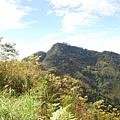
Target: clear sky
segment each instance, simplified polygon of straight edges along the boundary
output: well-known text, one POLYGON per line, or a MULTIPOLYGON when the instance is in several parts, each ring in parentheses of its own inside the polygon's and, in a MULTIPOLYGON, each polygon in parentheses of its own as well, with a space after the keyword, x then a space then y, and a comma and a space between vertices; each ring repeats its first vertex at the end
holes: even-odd
POLYGON ((54 43, 60 42, 60 43, 64 42, 76 46, 86 48, 90 50, 102 51, 105 50, 112 51, 120 54, 120 0, 0 0, 0 37, 4 37, 3 41, 6 42, 16 43, 16 49, 19 50, 20 58, 22 58, 38 51, 48 51, 54 43))

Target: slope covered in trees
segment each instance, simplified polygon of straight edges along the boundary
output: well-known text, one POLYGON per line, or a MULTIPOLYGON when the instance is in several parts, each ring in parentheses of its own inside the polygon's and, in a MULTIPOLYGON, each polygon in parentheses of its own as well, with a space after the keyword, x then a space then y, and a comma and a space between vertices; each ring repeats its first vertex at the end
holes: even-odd
MULTIPOLYGON (((48 58, 52 56, 51 52, 47 53, 43 58, 42 62, 36 62, 40 60, 40 57, 32 55, 27 58, 26 61, 20 61, 16 59, 17 52, 12 44, 8 43, 2 44, 1 42, 0 51, 0 106, 0 119, 3 120, 60 120, 115 120, 120 120, 120 109, 119 102, 117 98, 111 99, 98 92, 98 90, 92 86, 94 84, 88 84, 92 79, 88 79, 87 75, 85 76, 81 71, 81 79, 76 79, 66 74, 62 73, 61 76, 57 76, 44 70, 51 69, 48 66, 49 62, 48 58), (39 68, 42 67, 43 71, 39 68)), ((91 64, 92 67, 96 66, 90 60, 89 63, 85 63, 87 66, 91 64)), ((98 65, 101 70, 103 64, 98 65)), ((53 49, 54 56, 56 54, 53 49)), ((82 69, 83 70, 85 66, 83 66, 82 69)), ((55 65, 57 71, 57 67, 55 65)))
POLYGON ((47 52, 45 57, 41 63, 41 67, 42 69, 47 71, 50 73, 57 75, 66 75, 66 74, 77 79, 79 79, 85 82, 90 85, 91 85, 92 88, 97 90, 97 91, 106 95, 109 97, 113 98, 115 97, 119 99, 120 99, 120 87, 118 83, 120 82, 120 55, 116 53, 107 51, 100 52, 94 51, 89 50, 81 48, 75 46, 71 46, 65 43, 58 43, 54 44, 48 52, 47 52))

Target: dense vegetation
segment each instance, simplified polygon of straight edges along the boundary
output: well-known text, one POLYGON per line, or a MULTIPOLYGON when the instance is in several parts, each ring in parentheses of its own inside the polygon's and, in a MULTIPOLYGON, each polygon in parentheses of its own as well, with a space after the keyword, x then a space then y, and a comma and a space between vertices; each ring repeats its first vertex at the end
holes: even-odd
MULTIPOLYGON (((17 52, 12 44, 8 43, 2 44, 1 41, 0 50, 1 48, 0 57, 0 106, 1 104, 0 111, 0 119, 3 120, 60 120, 115 120, 119 120, 120 118, 119 102, 116 96, 113 100, 104 95, 99 92, 94 84, 87 84, 91 82, 88 79, 88 73, 85 78, 85 76, 82 72, 78 74, 82 78, 73 78, 74 76, 66 74, 66 75, 59 73, 63 76, 59 76, 48 73, 52 71, 50 71, 47 65, 51 63, 47 62, 49 57, 50 53, 45 55, 43 60, 41 60, 45 62, 36 62, 40 60, 40 56, 36 56, 32 55, 27 58, 26 61, 22 61, 16 60, 17 52), (45 70, 48 69, 48 71, 45 70)), ((98 64, 93 62, 94 61, 89 60, 89 64, 85 61, 87 67, 85 70, 85 66, 81 68, 81 71, 89 70, 97 64, 99 66, 101 65, 102 67, 99 67, 99 70, 103 70, 103 64, 98 64)), ((79 59, 85 59, 84 57, 79 59)), ((116 81, 120 79, 116 78, 116 81)), ((55 67, 57 66, 52 66, 55 67)), ((117 67, 116 70, 117 72, 117 67)))
POLYGON ((107 96, 112 98, 117 97, 115 98, 120 98, 120 89, 120 80, 120 56, 119 54, 107 51, 102 52, 92 51, 85 49, 73 46, 63 43, 56 43, 58 44, 54 44, 52 47, 47 53, 44 59, 41 64, 41 68, 46 70, 50 72, 48 73, 53 73, 56 75, 64 75, 66 74, 71 76, 77 79, 80 79, 92 86, 92 88, 96 88, 97 91, 107 95, 107 96))

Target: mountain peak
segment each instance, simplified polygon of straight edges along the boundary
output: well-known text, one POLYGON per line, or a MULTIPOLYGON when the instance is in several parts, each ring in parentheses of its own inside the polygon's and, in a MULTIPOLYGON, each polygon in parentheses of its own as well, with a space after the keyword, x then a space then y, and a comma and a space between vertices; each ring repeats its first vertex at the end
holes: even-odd
MULTIPOLYGON (((111 90, 111 94, 114 94, 114 91, 118 89, 120 90, 119 86, 114 90, 111 89, 113 88, 111 87, 116 86, 120 79, 120 55, 116 53, 107 51, 101 52, 94 51, 81 48, 80 47, 72 46, 66 43, 55 43, 47 53, 39 51, 39 52, 33 54, 35 55, 42 56, 41 65, 41 69, 48 71, 50 73, 57 75, 69 75, 73 77, 81 80, 88 84, 93 88, 97 89, 99 91, 105 93, 109 93, 111 90)), ((116 96, 119 97, 120 97, 120 93, 117 93, 116 96)))

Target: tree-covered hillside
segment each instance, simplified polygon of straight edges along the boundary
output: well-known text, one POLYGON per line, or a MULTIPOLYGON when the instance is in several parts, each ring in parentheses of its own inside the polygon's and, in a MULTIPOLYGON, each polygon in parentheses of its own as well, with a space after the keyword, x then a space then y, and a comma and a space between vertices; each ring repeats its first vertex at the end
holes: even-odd
POLYGON ((45 57, 41 63, 41 67, 42 69, 47 71, 50 73, 57 75, 66 75, 66 74, 77 79, 79 79, 85 82, 90 85, 91 85, 92 88, 97 90, 98 92, 102 93, 107 96, 111 98, 117 97, 116 98, 120 99, 120 87, 118 83, 120 82, 120 55, 116 53, 107 51, 100 52, 94 51, 89 50, 81 48, 74 46, 69 45, 65 43, 57 43, 55 44, 54 44, 48 52, 47 52, 45 57))
MULTIPOLYGON (((103 61, 99 62, 95 60, 95 64, 90 60, 84 62, 86 63, 79 62, 81 65, 81 71, 78 71, 78 77, 76 73, 76 79, 73 73, 72 75, 69 69, 67 74, 63 72, 59 74, 62 76, 58 76, 48 72, 53 72, 49 70, 52 66, 57 69, 54 72, 58 74, 57 67, 58 64, 54 66, 52 62, 53 58, 57 60, 55 56, 50 60, 51 55, 56 55, 57 50, 58 54, 61 51, 58 51, 56 45, 61 49, 58 44, 55 45, 56 51, 53 50, 52 53, 50 50, 48 53, 40 52, 37 53, 38 56, 35 54, 28 57, 23 61, 16 60, 18 53, 15 48, 15 45, 8 43, 3 44, 1 41, 0 48, 0 119, 3 120, 120 120, 120 111, 119 100, 115 96, 113 100, 104 95, 99 92, 100 90, 98 86, 97 82, 91 83, 95 80, 88 75, 91 74, 95 77, 97 70, 101 71, 106 67, 107 62, 103 61), (40 58, 42 58, 42 62, 39 62, 40 58), (39 55, 46 55, 40 57, 39 55), (93 70, 94 67, 94 72, 93 70)), ((66 58, 70 56, 69 51, 66 50, 67 54, 69 54, 66 58)), ((116 83, 116 92, 119 88, 116 83)), ((92 55, 92 51, 88 51, 91 55, 92 55)), ((108 69, 113 69, 114 63, 113 66, 108 69)), ((72 47, 68 45, 65 44, 65 46, 72 47)), ((85 50, 80 48, 80 51, 85 50)), ((81 61, 84 59, 80 57, 81 61)), ((120 79, 117 77, 116 81, 120 79)), ((78 48, 74 47, 77 51, 78 48)), ((64 44, 60 44, 60 45, 64 46, 64 44)), ((93 56, 89 57, 93 59, 93 56)), ((100 81, 101 84, 104 81, 100 81)), ((74 54, 71 55, 73 58, 74 54)), ((98 52, 94 52, 95 54, 98 52)), ((61 72, 60 67, 59 70, 61 72)), ((116 71, 118 70, 114 68, 116 71)), ((70 65, 70 63, 67 64, 70 65)), ((107 81, 107 79, 104 80, 107 81)))

